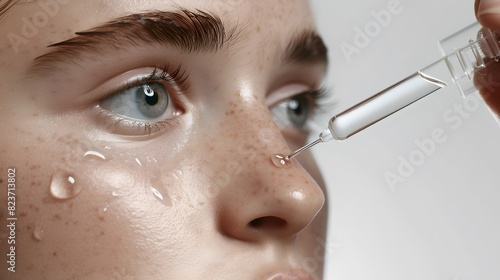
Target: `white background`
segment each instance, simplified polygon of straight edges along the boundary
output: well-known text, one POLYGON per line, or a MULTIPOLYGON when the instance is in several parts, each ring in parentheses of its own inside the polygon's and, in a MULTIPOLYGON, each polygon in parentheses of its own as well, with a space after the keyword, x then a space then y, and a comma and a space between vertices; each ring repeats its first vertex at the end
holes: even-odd
MULTIPOLYGON (((467 118, 453 112, 454 105, 463 105, 464 101, 454 85, 450 85, 345 141, 321 144, 313 149, 328 185, 330 208, 328 240, 330 245, 325 279, 344 280, 496 280, 500 279, 500 133, 500 128, 482 103, 476 110, 466 111, 467 118), (411 175, 403 177, 404 181, 391 186, 383 175, 387 172, 397 173, 402 158, 407 159, 419 149, 415 142, 430 138, 434 129, 443 130, 446 137, 445 143, 436 143, 435 149, 415 169, 411 175), (443 118, 445 114, 462 119, 461 125, 443 118)), ((440 58, 437 42, 474 21, 473 0, 400 0, 401 13, 392 15, 390 22, 373 37, 368 45, 352 56, 350 63, 339 47, 343 42, 354 46, 355 27, 362 29, 375 19, 371 13, 386 9, 391 0, 330 1, 312 0, 320 32, 329 48, 330 64, 327 84, 333 91, 336 104, 331 113, 336 114, 440 58)))

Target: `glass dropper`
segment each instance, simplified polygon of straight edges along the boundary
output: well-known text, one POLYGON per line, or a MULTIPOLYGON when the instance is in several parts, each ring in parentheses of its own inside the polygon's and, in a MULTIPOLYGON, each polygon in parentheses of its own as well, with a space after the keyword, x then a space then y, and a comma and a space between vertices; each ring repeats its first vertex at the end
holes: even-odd
POLYGON ((476 22, 439 42, 439 47, 443 57, 435 62, 350 108, 332 117, 328 124, 328 128, 321 132, 316 140, 298 149, 287 156, 279 154, 273 155, 272 159, 276 166, 283 166, 300 153, 320 143, 335 140, 342 141, 361 131, 439 89, 445 87, 451 83, 455 83, 463 97, 467 96, 476 91, 473 79, 475 73, 486 68, 491 63, 497 62, 500 55, 499 33, 482 28, 480 24, 476 22))

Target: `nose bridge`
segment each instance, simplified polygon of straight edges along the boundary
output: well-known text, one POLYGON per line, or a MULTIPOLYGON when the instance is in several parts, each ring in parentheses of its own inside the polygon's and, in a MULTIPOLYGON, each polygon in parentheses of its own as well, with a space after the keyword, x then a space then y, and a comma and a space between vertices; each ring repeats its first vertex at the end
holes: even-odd
POLYGON ((231 159, 236 160, 242 160, 242 165, 248 165, 256 159, 261 158, 270 157, 272 153, 285 153, 289 151, 286 143, 279 129, 274 122, 265 103, 257 99, 246 100, 238 100, 229 102, 227 110, 223 116, 224 119, 216 130, 219 131, 218 135, 223 137, 223 144, 219 145, 222 150, 229 151, 231 159))
POLYGON ((237 127, 238 130, 224 148, 229 150, 231 160, 226 163, 234 173, 228 188, 224 188, 218 196, 217 205, 219 212, 219 226, 224 233, 238 239, 251 240, 265 239, 270 236, 292 236, 310 223, 323 204, 324 198, 322 191, 316 183, 302 167, 295 161, 289 168, 281 169, 273 165, 270 157, 275 153, 285 153, 289 152, 285 142, 263 102, 245 106, 239 110, 239 114, 230 120, 228 127, 237 127))
POLYGON ((230 106, 238 110, 239 114, 230 120, 240 129, 240 135, 248 140, 244 142, 253 142, 254 146, 268 147, 272 144, 272 146, 284 145, 286 149, 286 145, 281 137, 276 137, 280 135, 279 130, 275 124, 264 101, 260 101, 259 99, 251 99, 251 101, 247 100, 240 105, 234 102, 230 102, 230 106))
POLYGON ((242 172, 257 180, 261 180, 265 172, 266 176, 274 174, 278 170, 275 166, 271 166, 271 156, 276 153, 288 153, 289 151, 286 142, 279 129, 276 125, 265 104, 255 100, 252 104, 248 104, 241 106, 236 117, 231 118, 225 126, 234 128, 233 137, 228 144, 232 153, 232 158, 238 161, 240 165, 245 168, 242 172), (259 172, 260 176, 255 175, 259 172))

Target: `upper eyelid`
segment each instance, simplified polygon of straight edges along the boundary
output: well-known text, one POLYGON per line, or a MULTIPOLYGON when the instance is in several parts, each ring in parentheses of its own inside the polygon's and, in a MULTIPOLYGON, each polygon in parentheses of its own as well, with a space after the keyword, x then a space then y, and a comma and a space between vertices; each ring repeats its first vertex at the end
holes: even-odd
POLYGON ((149 82, 167 82, 176 92, 183 93, 189 91, 189 85, 188 81, 189 73, 183 69, 180 64, 174 71, 170 72, 167 66, 162 69, 155 67, 150 74, 134 78, 131 79, 117 89, 113 89, 109 94, 108 92, 107 97, 117 94, 121 93, 132 88, 142 85, 149 82))
POLYGON ((314 107, 313 116, 326 114, 331 111, 335 104, 331 99, 331 91, 326 87, 321 87, 317 89, 311 89, 304 91, 300 92, 280 101, 269 108, 273 108, 295 97, 305 95, 312 100, 314 107))
POLYGON ((90 78, 85 75, 73 83, 65 83, 58 87, 54 87, 54 91, 60 92, 61 102, 65 102, 73 105, 71 107, 88 108, 98 104, 102 100, 138 85, 149 82, 160 82, 169 89, 169 93, 177 102, 182 108, 188 100, 183 96, 188 96, 191 92, 189 78, 190 73, 185 70, 180 64, 175 64, 175 67, 167 67, 141 66, 122 70, 118 73, 95 75, 97 81, 93 81, 95 77, 90 78), (165 69, 170 75, 168 83, 160 77, 165 69), (72 90, 71 94, 63 94, 64 92, 72 90), (75 91, 75 85, 80 90, 75 91), (151 74, 156 72, 156 76, 151 74))
POLYGON ((266 96, 266 106, 271 107, 275 106, 280 103, 297 95, 308 91, 313 90, 313 88, 307 85, 300 83, 294 83, 282 87, 272 92, 266 96))

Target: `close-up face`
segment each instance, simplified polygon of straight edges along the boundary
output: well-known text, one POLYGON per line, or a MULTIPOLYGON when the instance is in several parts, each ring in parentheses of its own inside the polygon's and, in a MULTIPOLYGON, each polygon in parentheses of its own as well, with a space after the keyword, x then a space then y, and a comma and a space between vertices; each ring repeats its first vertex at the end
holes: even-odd
POLYGON ((62 0, 0 1, 3 6, 0 18, 0 149, 1 220, 14 225, 15 231, 1 229, 1 252, 7 262, 2 262, 0 279, 322 279, 326 222, 325 190, 317 168, 309 153, 302 154, 281 169, 270 161, 273 154, 287 154, 305 144, 324 94, 321 88, 327 62, 326 48, 315 30, 315 24, 307 1, 96 0, 92 1, 62 0), (16 257, 5 257, 12 250, 16 257))

